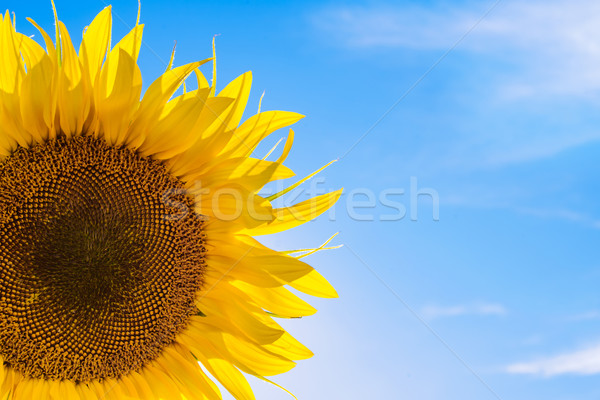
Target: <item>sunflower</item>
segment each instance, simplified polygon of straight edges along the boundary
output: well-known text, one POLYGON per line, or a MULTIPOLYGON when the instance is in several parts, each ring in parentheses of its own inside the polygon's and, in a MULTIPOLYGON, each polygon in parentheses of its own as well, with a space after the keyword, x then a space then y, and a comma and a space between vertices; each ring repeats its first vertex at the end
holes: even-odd
POLYGON ((340 197, 340 190, 287 207, 274 208, 271 203, 297 185, 268 197, 259 195, 267 183, 292 177, 292 171, 283 165, 295 138, 291 129, 281 155, 276 161, 251 157, 255 149, 270 133, 295 123, 302 115, 280 111, 260 112, 241 123, 251 84, 251 72, 241 75, 217 94, 198 68, 215 57, 174 68, 170 62, 166 72, 150 85, 141 99, 142 80, 137 61, 144 27, 138 21, 132 31, 111 48, 111 7, 106 8, 87 26, 77 53, 65 25, 56 18, 56 41, 30 19, 45 41, 45 50, 36 41, 16 31, 8 11, 0 22, 0 399, 127 399, 221 399, 216 380, 237 399, 255 399, 245 375, 263 378, 285 372, 313 354, 273 320, 312 315, 316 310, 289 290, 288 286, 312 296, 333 297, 337 294, 328 282, 300 258, 326 246, 300 253, 276 251, 263 245, 254 237, 284 231, 312 219, 329 209, 340 197), (195 73, 195 90, 186 90, 185 80, 195 73))

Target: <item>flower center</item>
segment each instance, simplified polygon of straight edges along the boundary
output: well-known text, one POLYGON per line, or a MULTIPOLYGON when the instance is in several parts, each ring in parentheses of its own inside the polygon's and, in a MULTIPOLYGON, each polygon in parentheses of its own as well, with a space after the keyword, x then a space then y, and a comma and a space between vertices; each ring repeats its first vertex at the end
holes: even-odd
POLYGON ((69 138, 61 136, 28 149, 20 148, 0 163, 0 352, 6 363, 28 377, 86 382, 94 379, 115 378, 137 369, 158 356, 196 312, 194 298, 202 285, 205 266, 205 251, 202 219, 192 211, 193 201, 184 194, 182 182, 170 175, 162 163, 139 156, 130 149, 109 147, 104 140, 85 136, 69 138))

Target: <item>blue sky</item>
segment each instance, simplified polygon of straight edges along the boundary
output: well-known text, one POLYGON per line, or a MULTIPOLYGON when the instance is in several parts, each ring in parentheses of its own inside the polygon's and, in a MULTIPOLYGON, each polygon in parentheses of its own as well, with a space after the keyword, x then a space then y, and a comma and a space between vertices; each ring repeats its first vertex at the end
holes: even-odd
MULTIPOLYGON (((308 115, 296 127, 296 142, 288 163, 301 176, 335 158, 341 159, 324 173, 319 187, 347 190, 334 212, 282 236, 265 239, 279 248, 314 246, 338 231, 337 243, 345 248, 312 256, 310 260, 339 290, 339 300, 313 300, 319 310, 316 316, 284 324, 317 355, 276 380, 302 399, 534 400, 600 399, 600 299, 599 295, 600 171, 597 164, 600 143, 600 4, 593 1, 495 1, 205 2, 173 1, 143 1, 142 22, 147 23, 140 63, 146 86, 163 71, 175 39, 177 65, 211 56, 210 39, 217 33, 218 87, 250 69, 255 75, 248 116, 256 110, 261 93, 266 91, 262 109, 285 109, 308 115), (432 189, 439 197, 439 220, 433 217, 434 202, 427 195, 418 196, 418 218, 412 221, 411 178, 419 190, 432 189), (387 189, 388 199, 401 203, 408 215, 385 222, 382 217, 399 212, 378 200, 387 189), (375 195, 375 207, 347 210, 358 201, 370 200, 357 192, 375 195)), ((53 19, 49 1, 9 2, 4 6, 17 13, 17 28, 25 34, 37 33, 24 19, 30 16, 51 32, 53 19)), ((102 1, 79 3, 57 0, 59 15, 74 36, 106 5, 102 1)), ((117 1, 114 5, 114 37, 121 37, 135 21, 137 2, 117 1)), ((253 380, 258 399, 288 399, 286 393, 253 380)), ((271 137, 271 145, 286 133, 280 132, 271 137)))

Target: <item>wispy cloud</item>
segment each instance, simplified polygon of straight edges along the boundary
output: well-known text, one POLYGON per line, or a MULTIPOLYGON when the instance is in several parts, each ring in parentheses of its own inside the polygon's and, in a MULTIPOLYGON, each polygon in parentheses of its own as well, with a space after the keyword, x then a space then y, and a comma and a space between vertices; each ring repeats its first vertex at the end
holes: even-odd
POLYGON ((349 7, 328 9, 315 17, 314 21, 319 28, 331 32, 345 45, 349 47, 405 47, 421 49, 433 49, 453 45, 452 36, 456 39, 464 34, 476 21, 474 17, 465 14, 457 9, 434 10, 411 6, 381 8, 349 7), (437 25, 443 29, 431 29, 437 25))
POLYGON ((574 315, 567 318, 570 321, 578 321, 576 322, 585 321, 589 321, 600 320, 600 311, 598 310, 594 310, 590 311, 574 315))
POLYGON ((506 308, 500 304, 490 303, 480 303, 482 304, 466 305, 444 306, 429 305, 422 308, 421 315, 425 318, 431 320, 446 317, 454 317, 472 315, 484 316, 493 315, 501 316, 507 314, 506 308))
MULTIPOLYGON (((329 5, 312 16, 312 21, 320 39, 374 60, 405 60, 409 63, 419 59, 419 52, 433 50, 435 54, 427 54, 421 71, 425 71, 437 55, 441 55, 476 24, 475 28, 436 69, 436 78, 441 84, 418 88, 435 102, 440 98, 456 100, 456 109, 451 102, 436 111, 449 122, 443 129, 429 131, 425 129, 417 131, 424 145, 417 143, 405 161, 411 168, 434 175, 452 171, 466 172, 486 170, 493 171, 507 167, 546 160, 600 143, 600 132, 594 124, 597 120, 594 106, 600 99, 600 2, 585 0, 573 2, 566 0, 528 1, 504 0, 477 25, 492 2, 429 2, 417 5, 401 4, 383 6, 372 3, 361 6, 329 5), (454 65, 441 73, 443 69, 453 56, 454 65)), ((589 226, 600 227, 592 216, 555 210, 544 216, 571 221, 589 226)), ((508 207, 515 208, 502 194, 495 202, 509 203, 508 207)), ((463 191, 461 182, 453 186, 454 191, 463 191)), ((400 98, 402 90, 389 96, 400 98)))
MULTIPOLYGON (((588 128, 583 128, 579 131, 574 129, 568 130, 566 128, 540 129, 528 126, 522 127, 516 124, 511 129, 500 133, 486 134, 486 132, 476 131, 467 132, 464 136, 449 145, 444 153, 434 156, 429 153, 429 160, 434 159, 438 162, 432 166, 439 168, 474 168, 495 168, 532 162, 552 158, 570 150, 580 148, 600 142, 600 131, 592 131, 588 128)), ((535 121, 536 116, 530 116, 531 121, 535 121)), ((427 153, 430 149, 422 150, 427 153)))
POLYGON ((552 136, 546 132, 541 132, 546 134, 545 137, 534 136, 520 141, 519 147, 513 148, 507 142, 504 148, 491 153, 486 154, 486 159, 481 162, 490 166, 495 166, 511 164, 552 157, 566 150, 575 148, 600 141, 600 132, 591 132, 585 133, 552 136), (505 151, 510 148, 512 151, 505 151))
POLYGON ((549 209, 529 208, 517 207, 515 210, 520 213, 546 219, 554 219, 577 223, 581 225, 596 229, 600 229, 600 220, 582 212, 564 209, 549 209))
MULTIPOLYGON (((563 208, 525 207, 521 205, 524 201, 523 199, 532 194, 518 190, 511 193, 503 187, 499 188, 488 188, 484 185, 480 185, 464 189, 462 193, 448 193, 442 197, 442 205, 501 211, 508 211, 545 220, 562 221, 577 224, 583 227, 594 229, 600 229, 600 219, 590 214, 578 210, 563 208)), ((597 314, 600 320, 600 310, 597 314)))
POLYGON ((506 372, 513 374, 519 374, 536 375, 546 377, 550 377, 567 374, 588 375, 600 374, 600 345, 596 345, 585 349, 561 354, 556 356, 540 359, 529 362, 522 362, 513 364, 506 367, 506 372))
MULTIPOLYGON (((475 52, 503 58, 512 63, 528 67, 528 75, 514 76, 510 85, 502 84, 506 96, 524 97, 541 92, 567 92, 577 94, 587 94, 600 87, 600 22, 600 3, 593 1, 576 1, 560 0, 524 2, 505 0, 488 16, 477 27, 460 45, 457 50, 475 52)), ((479 20, 486 10, 481 4, 468 2, 450 6, 446 4, 426 8, 422 6, 366 7, 340 7, 327 9, 314 17, 314 23, 319 29, 327 32, 341 44, 354 49, 367 48, 409 48, 425 50, 432 49, 446 50, 479 20)))

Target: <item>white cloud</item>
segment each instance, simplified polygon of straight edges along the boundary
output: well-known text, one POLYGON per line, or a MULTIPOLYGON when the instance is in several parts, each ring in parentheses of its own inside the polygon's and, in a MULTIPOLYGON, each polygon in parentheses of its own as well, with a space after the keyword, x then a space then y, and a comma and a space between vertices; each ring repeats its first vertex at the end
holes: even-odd
MULTIPOLYGON (((550 220, 563 221, 577 224, 583 227, 594 229, 600 229, 600 219, 589 214, 576 210, 561 208, 524 207, 516 204, 523 204, 523 198, 533 195, 520 189, 510 193, 509 190, 504 187, 489 188, 483 185, 463 189, 461 194, 455 193, 448 193, 441 197, 442 205, 465 207, 490 210, 498 210, 514 212, 520 214, 546 220, 550 220)), ((589 317, 585 318, 586 313, 579 319, 593 319, 589 317)), ((600 320, 600 311, 594 311, 598 317, 600 320)))
MULTIPOLYGON (((433 175, 449 171, 496 170, 500 168, 553 158, 567 151, 575 151, 600 142, 600 131, 591 125, 595 119, 591 106, 600 104, 600 1, 534 0, 530 1, 502 0, 494 10, 478 23, 491 4, 471 1, 441 2, 413 5, 402 4, 353 6, 337 5, 327 7, 312 16, 314 25, 319 31, 319 39, 369 58, 375 64, 399 59, 414 62, 422 50, 428 51, 423 60, 428 59, 416 73, 415 77, 426 70, 437 57, 448 50, 456 41, 477 24, 447 59, 436 70, 436 79, 443 79, 442 83, 421 92, 431 96, 434 103, 440 98, 456 99, 457 109, 450 104, 436 111, 449 122, 444 130, 419 133, 425 145, 416 148, 406 161, 413 163, 410 167, 433 175), (455 62, 442 73, 448 62, 455 62)), ((568 215, 557 211, 557 217, 595 227, 600 226, 592 217, 568 215)), ((396 93, 385 93, 392 98, 399 98, 407 87, 401 86, 396 93)), ((502 196, 491 201, 506 203, 502 196)), ((460 182, 453 190, 462 190, 460 182)))
POLYGON ((568 135, 559 135, 553 136, 544 131, 545 137, 534 136, 526 139, 529 142, 519 141, 519 146, 508 151, 505 150, 511 146, 507 143, 504 148, 491 154, 486 154, 486 159, 482 163, 491 166, 505 165, 552 157, 566 150, 582 146, 600 141, 600 132, 580 133, 571 133, 568 135))
POLYGON ((476 20, 457 13, 457 9, 437 12, 414 6, 410 7, 377 9, 355 7, 330 9, 315 18, 316 24, 322 29, 330 31, 340 38, 348 47, 406 47, 422 49, 433 49, 441 47, 448 47, 452 45, 452 36, 458 38, 468 30, 476 20), (436 26, 443 29, 431 29, 436 26))
POLYGON ((489 315, 506 315, 507 311, 505 307, 499 304, 491 303, 483 303, 472 305, 440 306, 430 305, 422 308, 421 315, 425 318, 430 320, 445 317, 454 317, 472 315, 484 316, 489 315))
MULTIPOLYGON (((542 93, 591 94, 600 87, 600 3, 596 1, 578 1, 560 0, 523 2, 504 0, 458 45, 457 51, 470 51, 504 59, 527 70, 502 82, 503 94, 507 97, 526 97, 542 93)), ((487 10, 480 4, 469 3, 451 6, 442 5, 426 8, 422 6, 368 7, 344 7, 330 8, 316 16, 314 20, 316 26, 349 48, 409 48, 426 50, 437 49, 445 51, 474 26, 487 10)))
POLYGON ((530 362, 515 363, 505 368, 507 372, 513 374, 523 374, 550 377, 567 374, 590 375, 600 374, 600 345, 596 345, 582 350, 561 354, 553 357, 545 358, 530 362))
MULTIPOLYGON (((568 320, 573 321, 583 321, 600 320, 600 311, 596 310, 592 310, 594 311, 590 311, 572 316, 568 318, 568 320)), ((600 228, 600 224, 599 223, 598 228, 600 228)))
POLYGON ((517 207, 515 211, 525 214, 545 219, 554 219, 577 223, 594 229, 600 229, 600 220, 586 214, 576 211, 565 209, 551 209, 529 208, 517 207))
MULTIPOLYGON (((600 93, 600 1, 539 0, 524 1, 504 0, 467 35, 454 52, 470 55, 460 66, 462 72, 453 69, 445 79, 454 82, 462 82, 463 91, 442 94, 456 99, 470 110, 449 135, 432 137, 414 159, 418 169, 436 172, 457 168, 475 169, 484 168, 491 169, 550 158, 569 150, 600 142, 600 133, 588 125, 587 107, 579 107, 587 103, 599 103, 600 93), (430 146, 437 141, 448 144, 440 148, 430 146)), ((479 21, 491 4, 478 2, 440 2, 436 5, 338 6, 327 7, 313 16, 314 26, 323 33, 318 37, 358 53, 368 49, 364 54, 376 60, 403 49, 413 55, 422 50, 434 51, 441 55, 479 21), (383 57, 372 57, 374 48, 383 57)), ((447 90, 443 84, 437 90, 447 90)))

